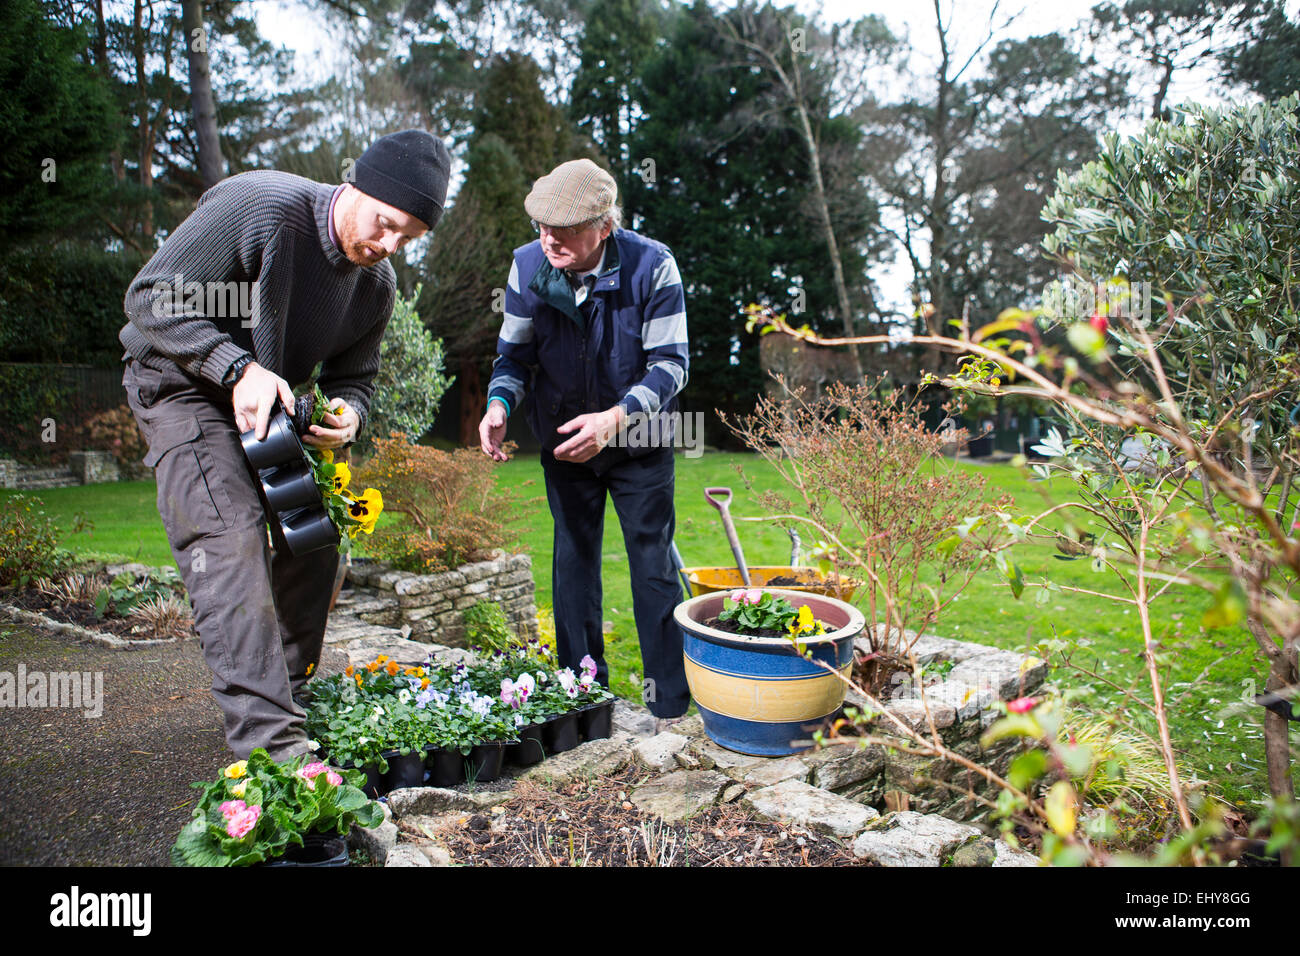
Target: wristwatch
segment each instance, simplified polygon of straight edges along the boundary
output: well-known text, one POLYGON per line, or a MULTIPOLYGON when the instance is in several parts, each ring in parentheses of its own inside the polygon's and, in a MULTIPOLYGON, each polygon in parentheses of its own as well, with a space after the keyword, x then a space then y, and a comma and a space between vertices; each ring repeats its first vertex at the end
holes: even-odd
POLYGON ((234 387, 248 366, 255 362, 252 356, 245 354, 233 362, 222 380, 223 386, 230 387, 234 387))

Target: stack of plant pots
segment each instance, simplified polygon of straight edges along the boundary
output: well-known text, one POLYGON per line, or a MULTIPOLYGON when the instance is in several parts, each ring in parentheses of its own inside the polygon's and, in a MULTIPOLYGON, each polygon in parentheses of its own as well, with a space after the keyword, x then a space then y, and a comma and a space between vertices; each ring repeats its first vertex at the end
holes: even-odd
POLYGON ((291 553, 298 556, 326 547, 337 547, 339 540, 338 531, 323 505, 313 472, 290 414, 277 402, 264 440, 258 442, 255 430, 246 431, 240 437, 247 460, 257 472, 266 501, 291 553))

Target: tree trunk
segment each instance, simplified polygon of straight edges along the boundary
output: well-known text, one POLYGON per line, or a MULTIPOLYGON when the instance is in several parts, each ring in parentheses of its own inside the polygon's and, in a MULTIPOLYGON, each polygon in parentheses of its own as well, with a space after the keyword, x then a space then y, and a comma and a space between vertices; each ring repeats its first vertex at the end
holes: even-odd
POLYGON ((198 164, 205 191, 225 177, 225 164, 220 149, 215 100, 212 90, 201 0, 181 0, 183 19, 183 29, 188 60, 193 114, 198 150, 198 164))
POLYGON ((144 196, 140 221, 141 233, 146 240, 152 239, 154 230, 153 221, 152 193, 153 189, 152 165, 154 146, 154 128, 149 105, 145 43, 144 0, 135 0, 134 7, 132 47, 136 71, 136 105, 138 128, 137 154, 138 166, 138 179, 144 196))
POLYGON ((460 386, 460 413, 459 417, 460 445, 465 446, 475 446, 479 445, 478 427, 484 412, 486 397, 484 392, 479 362, 475 357, 463 357, 459 364, 458 379, 460 386))

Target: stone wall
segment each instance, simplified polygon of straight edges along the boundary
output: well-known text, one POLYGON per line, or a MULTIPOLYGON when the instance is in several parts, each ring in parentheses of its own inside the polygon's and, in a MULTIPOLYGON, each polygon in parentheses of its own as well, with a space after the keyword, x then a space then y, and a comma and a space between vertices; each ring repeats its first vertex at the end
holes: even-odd
POLYGON ((490 560, 463 565, 455 569, 434 574, 418 574, 395 570, 383 563, 352 564, 347 573, 352 583, 396 595, 397 607, 389 611, 385 620, 372 622, 398 628, 409 624, 411 640, 451 647, 467 647, 463 614, 466 609, 481 602, 495 602, 500 604, 510 625, 520 639, 537 638, 535 591, 529 555, 498 552, 490 560))
MULTIPOLYGON (((875 717, 874 732, 915 750, 893 719, 929 737, 931 721, 947 749, 1003 776, 1022 745, 1015 739, 1002 740, 985 749, 980 746, 981 733, 1000 715, 992 704, 1031 694, 1040 687, 1047 674, 1047 664, 1040 659, 979 644, 910 633, 905 636, 919 665, 951 661, 952 667, 942 679, 926 685, 923 701, 919 690, 908 681, 897 685, 884 703, 889 714, 875 717)), ((879 808, 937 813, 957 821, 984 817, 987 807, 976 798, 995 799, 997 789, 976 772, 954 762, 931 756, 922 756, 887 747, 876 747, 880 764, 878 773, 856 774, 853 782, 843 778, 826 788, 879 808)), ((850 691, 847 703, 869 710, 866 700, 850 691)), ((856 641, 863 653, 871 650, 870 638, 863 636, 856 641)))

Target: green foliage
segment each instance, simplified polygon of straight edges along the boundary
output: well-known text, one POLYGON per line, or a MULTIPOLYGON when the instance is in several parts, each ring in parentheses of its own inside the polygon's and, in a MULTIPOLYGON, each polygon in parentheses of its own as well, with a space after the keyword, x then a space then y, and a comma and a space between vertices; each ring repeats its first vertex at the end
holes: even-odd
POLYGON ((421 290, 418 286, 410 297, 397 295, 392 315, 380 346, 381 364, 377 375, 365 431, 359 443, 362 453, 373 448, 373 436, 384 436, 393 431, 405 432, 417 440, 433 425, 442 398, 454 380, 444 374, 443 343, 428 331, 415 308, 421 290))
POLYGON ((104 79, 78 54, 89 44, 85 27, 65 28, 46 18, 40 0, 8 0, 0 9, 0 81, 6 94, 0 101, 0 126, 6 142, 5 162, 0 167, 0 192, 7 198, 0 206, 0 245, 12 263, 10 252, 15 244, 30 239, 51 237, 94 217, 96 203, 102 201, 112 183, 105 161, 116 138, 119 117, 104 79))
MULTIPOLYGON (((675 10, 640 78, 640 115, 627 140, 628 155, 637 163, 652 159, 654 168, 629 177, 626 202, 641 220, 637 231, 670 245, 686 286, 691 355, 690 380, 681 398, 683 409, 704 411, 707 442, 718 445, 732 437, 711 414, 716 408, 731 414, 746 414, 763 387, 758 337, 745 334, 738 310, 749 301, 784 301, 802 293, 801 319, 816 328, 842 329, 826 248, 813 211, 813 186, 806 145, 786 112, 787 97, 777 78, 727 38, 718 13, 702 1, 675 10)), ((813 103, 812 118, 820 134, 830 206, 852 309, 868 310, 867 265, 879 252, 878 209, 860 178, 859 133, 843 116, 831 119, 827 102, 813 103)), ((822 91, 830 80, 816 64, 816 90, 822 91)), ((806 18, 792 13, 792 26, 807 26, 806 18)), ((788 49, 789 41, 782 30, 780 47, 788 49)))
POLYGON ((32 243, 0 259, 0 304, 6 319, 0 326, 0 360, 15 362, 54 362, 91 364, 103 367, 119 366, 122 348, 117 336, 125 321, 122 302, 125 291, 144 260, 130 253, 112 252, 84 242, 32 243))
POLYGON ((21 494, 3 499, 0 505, 0 584, 22 588, 38 578, 51 578, 68 568, 71 563, 71 554, 59 545, 59 533, 53 518, 46 513, 42 499, 21 494))
POLYGON ((812 622, 811 613, 795 607, 785 598, 766 591, 756 593, 756 589, 734 591, 725 599, 723 609, 718 615, 719 620, 735 623, 741 633, 756 634, 774 632, 780 637, 815 629, 814 633, 824 633, 824 626, 818 623, 803 627, 804 620, 812 622))
MULTIPOLYGON (((1300 303, 1295 292, 1296 249, 1300 247, 1300 102, 1294 96, 1272 104, 1240 105, 1225 109, 1188 105, 1170 123, 1152 122, 1141 135, 1128 139, 1107 135, 1100 157, 1073 175, 1062 174, 1043 214, 1055 227, 1042 243, 1049 253, 1070 258, 1085 283, 1103 282, 1118 274, 1153 287, 1151 329, 1159 337, 1160 357, 1185 414, 1203 423, 1214 423, 1232 403, 1276 383, 1300 353, 1300 303), (1173 304, 1187 301, 1192 308, 1175 310, 1173 304), (1165 317, 1162 293, 1171 301, 1165 317)), ((1288 414, 1295 398, 1284 392, 1259 403, 1253 445, 1266 454, 1289 434, 1288 414)), ((1137 347, 1132 335, 1119 330, 1120 355, 1132 355, 1137 347)), ((1232 424, 1229 435, 1242 431, 1232 424)))
POLYGON ((128 615, 136 608, 150 601, 161 601, 174 596, 183 595, 184 590, 179 573, 174 567, 159 567, 138 575, 126 570, 114 577, 108 585, 98 591, 94 601, 96 616, 102 619, 108 615, 123 617, 128 615))
POLYGON ((264 749, 258 748, 245 760, 231 765, 213 782, 192 784, 203 792, 190 822, 184 827, 170 853, 173 866, 249 866, 279 857, 291 846, 302 846, 305 833, 346 834, 352 824, 372 828, 384 821, 381 807, 361 792, 365 777, 358 771, 343 771, 333 783, 334 774, 306 755, 277 764, 264 749), (245 813, 244 821, 256 821, 240 836, 236 813, 245 813))
POLYGON ((465 636, 471 646, 480 647, 487 651, 505 650, 515 639, 515 635, 500 604, 496 602, 485 601, 474 604, 463 612, 462 619, 465 629, 465 636))

